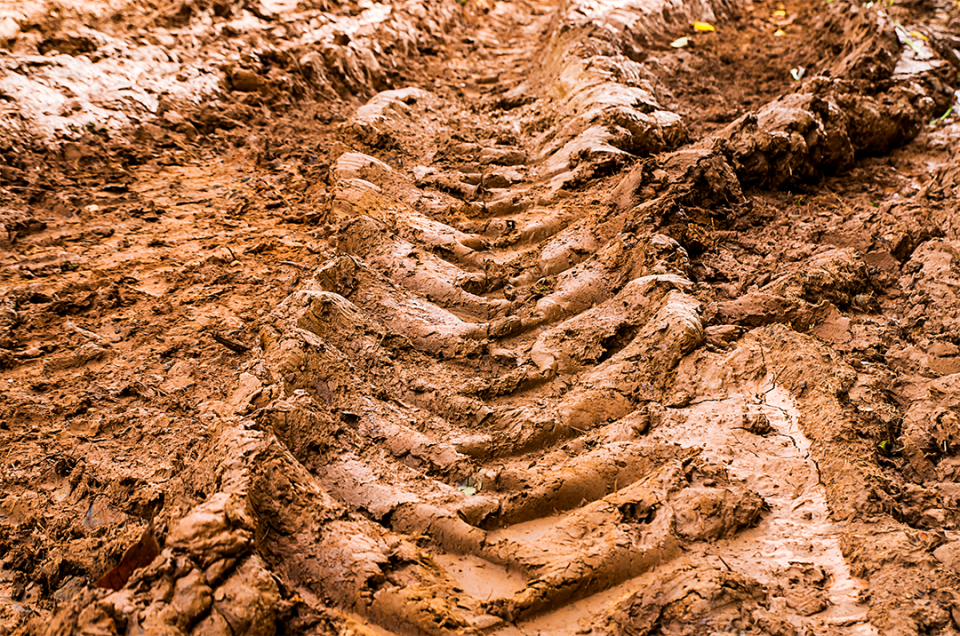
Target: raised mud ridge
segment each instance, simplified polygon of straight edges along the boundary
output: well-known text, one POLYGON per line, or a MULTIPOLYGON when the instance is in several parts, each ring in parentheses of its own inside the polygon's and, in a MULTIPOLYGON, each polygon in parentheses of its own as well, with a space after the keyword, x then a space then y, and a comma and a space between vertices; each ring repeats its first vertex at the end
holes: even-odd
MULTIPOLYGON (((239 336, 218 335, 243 367, 218 360, 204 390, 182 369, 152 390, 148 375, 101 394, 154 423, 159 403, 192 446, 160 475, 105 468, 118 451, 85 446, 87 468, 52 463, 33 493, 24 465, 4 459, 12 494, 0 502, 3 530, 0 616, 21 633, 72 634, 594 634, 957 634, 959 627, 960 374, 957 275, 960 124, 943 114, 955 103, 959 67, 956 6, 813 2, 789 6, 791 45, 764 32, 775 5, 671 0, 469 1, 464 7, 452 1, 378 3, 256 8, 243 19, 275 23, 288 44, 257 48, 260 62, 186 38, 202 15, 226 15, 218 3, 168 15, 163 32, 179 33, 189 51, 153 79, 204 100, 137 128, 140 142, 181 149, 265 115, 286 91, 313 109, 244 142, 261 171, 277 170, 312 127, 325 127, 323 171, 264 187, 276 205, 305 208, 296 240, 264 216, 217 263, 199 254, 181 273, 97 289, 82 308, 57 306, 60 317, 148 306, 181 284, 184 315, 221 295, 271 305, 248 321, 217 313, 239 336), (99 525, 124 530, 106 552, 81 541, 89 530, 52 524, 41 557, 24 557, 26 512, 54 503, 126 512, 99 525), (162 554, 115 592, 90 587, 155 513, 162 554), (269 278, 203 297, 202 285, 238 285, 244 276, 221 273, 243 260, 288 250, 286 283, 268 297, 269 278), (668 46, 695 20, 717 26, 681 50, 668 46), (188 79, 222 53, 222 84, 188 79), (257 95, 257 101, 212 103, 218 93, 257 95), (889 196, 882 202, 857 185, 876 181, 889 196), (39 573, 46 583, 27 589, 23 577, 39 573)), ((36 378, 96 377, 125 356, 96 332, 67 321, 80 346, 30 371, 28 306, 67 301, 8 276, 0 360, 11 375, 5 435, 26 445, 31 421, 99 412, 100 404, 48 411, 36 378)), ((84 106, 52 113, 9 71, 0 83, 40 134, 57 135, 84 106)), ((178 172, 176 191, 193 206, 224 167, 195 157, 195 170, 178 172)), ((170 203, 162 177, 141 172, 133 181, 140 200, 170 203)), ((31 221, 8 212, 5 229, 29 236, 31 221)), ((49 263, 36 256, 11 266, 34 277, 49 263)), ((144 439, 139 446, 164 461, 162 443, 144 439)), ((80 46, 64 37, 49 46, 80 46)))

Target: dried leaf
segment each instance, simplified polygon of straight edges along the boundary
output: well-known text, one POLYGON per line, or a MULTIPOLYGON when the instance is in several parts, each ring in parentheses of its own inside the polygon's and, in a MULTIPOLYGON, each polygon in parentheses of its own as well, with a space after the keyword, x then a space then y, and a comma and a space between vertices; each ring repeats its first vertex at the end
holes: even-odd
POLYGON ((917 57, 922 59, 923 55, 922 50, 910 39, 909 34, 899 22, 893 21, 894 27, 899 39, 911 47, 917 57))
POLYGON ((97 587, 118 591, 122 589, 134 571, 150 564, 160 553, 160 548, 154 533, 153 521, 151 520, 138 542, 126 550, 119 564, 108 572, 95 583, 97 587))
POLYGON ((715 32, 715 27, 707 22, 697 21, 693 23, 693 27, 696 31, 701 32, 715 32))
POLYGON ((469 476, 456 487, 467 496, 473 496, 482 489, 482 483, 477 479, 472 476, 469 476))
POLYGON ((671 43, 671 47, 676 48, 683 48, 687 46, 690 41, 688 37, 684 36, 675 40, 671 43))

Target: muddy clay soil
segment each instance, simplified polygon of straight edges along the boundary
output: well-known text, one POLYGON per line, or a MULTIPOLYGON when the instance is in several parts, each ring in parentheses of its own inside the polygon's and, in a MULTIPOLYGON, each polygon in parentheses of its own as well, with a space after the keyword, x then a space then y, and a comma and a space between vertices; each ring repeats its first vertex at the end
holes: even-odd
POLYGON ((512 0, 172 0, 3 0, 0 17, 0 633, 197 636, 290 634, 691 635, 958 635, 960 631, 960 6, 958 0, 512 0))

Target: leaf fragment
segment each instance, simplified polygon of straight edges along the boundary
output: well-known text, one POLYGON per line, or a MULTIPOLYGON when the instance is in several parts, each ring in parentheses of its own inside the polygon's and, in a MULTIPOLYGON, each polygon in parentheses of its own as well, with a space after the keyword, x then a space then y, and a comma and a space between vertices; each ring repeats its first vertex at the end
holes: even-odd
POLYGON ((96 583, 96 587, 117 591, 123 588, 135 570, 149 565, 160 553, 160 548, 154 533, 154 524, 152 518, 138 542, 126 550, 119 564, 101 577, 96 583))
POLYGON ((677 39, 671 42, 671 47, 676 48, 682 48, 687 47, 690 41, 689 37, 684 36, 677 39))
POLYGON ((456 487, 467 496, 472 496, 477 494, 482 488, 482 482, 472 476, 469 476, 456 487))
POLYGON ((708 23, 700 21, 695 21, 692 26, 696 31, 701 32, 715 32, 715 27, 708 23))
POLYGON ((929 126, 934 127, 939 123, 945 120, 953 111, 953 106, 950 106, 939 118, 935 118, 930 121, 929 126))
POLYGON ((800 81, 805 74, 806 70, 803 66, 797 67, 790 70, 790 74, 792 78, 796 81, 800 81))
POLYGON ((910 46, 916 56, 919 58, 923 58, 923 52, 911 38, 910 40, 910 35, 902 25, 898 21, 893 21, 894 27, 899 39, 903 42, 910 46))

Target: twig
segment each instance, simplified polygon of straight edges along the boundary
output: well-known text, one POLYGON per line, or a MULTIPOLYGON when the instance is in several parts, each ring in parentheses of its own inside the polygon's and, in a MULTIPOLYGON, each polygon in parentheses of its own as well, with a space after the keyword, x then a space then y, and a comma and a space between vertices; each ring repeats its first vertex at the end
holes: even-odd
POLYGON ((764 392, 768 393, 772 391, 777 388, 777 381, 782 373, 786 370, 785 364, 774 376, 771 388, 764 392))
POLYGON ((250 350, 251 347, 229 338, 218 332, 213 332, 212 336, 215 341, 236 353, 244 353, 250 350))
POLYGON ((72 321, 68 320, 66 322, 66 326, 72 329, 81 335, 93 341, 101 344, 104 340, 103 336, 102 336, 86 329, 84 329, 76 325, 72 321))
POLYGON ((284 194, 278 188, 270 186, 276 196, 277 195, 284 203, 288 209, 293 209, 293 206, 284 194))
POLYGON ((317 95, 318 91, 313 85, 294 54, 289 49, 287 52, 288 57, 292 60, 298 72, 312 95, 317 95))
POLYGON ((849 212, 855 213, 856 211, 848 204, 837 194, 832 190, 828 187, 824 187, 824 190, 833 196, 844 210, 844 211, 849 212))
POLYGON ((177 1, 176 0, 159 8, 151 14, 147 16, 136 24, 137 27, 142 28, 146 26, 177 5, 177 1))

